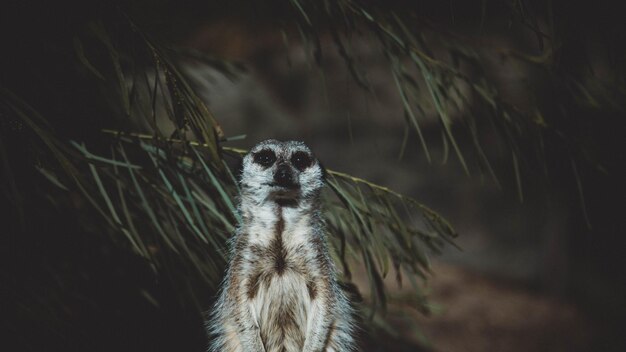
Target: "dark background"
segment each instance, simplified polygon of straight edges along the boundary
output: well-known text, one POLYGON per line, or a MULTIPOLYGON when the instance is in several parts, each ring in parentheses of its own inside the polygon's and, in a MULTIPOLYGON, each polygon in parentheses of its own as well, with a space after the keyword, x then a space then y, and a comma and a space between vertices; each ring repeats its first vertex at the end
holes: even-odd
MULTIPOLYGON (((72 38, 92 19, 117 27, 120 9, 133 17, 146 33, 170 45, 194 48, 214 56, 242 63, 246 67, 234 79, 209 66, 191 61, 183 66, 228 136, 247 134, 246 139, 228 144, 247 148, 266 138, 301 139, 308 143, 328 168, 348 172, 412 196, 442 213, 458 229, 460 250, 450 247, 434 261, 429 296, 440 308, 426 318, 402 299, 407 293, 389 282, 394 300, 389 309, 390 331, 362 335, 367 350, 504 351, 621 351, 625 347, 621 332, 625 309, 623 199, 624 109, 624 17, 611 2, 551 2, 551 16, 542 2, 527 2, 525 9, 547 24, 552 17, 559 39, 556 75, 499 54, 501 49, 540 55, 543 51, 534 33, 515 14, 510 4, 487 2, 484 18, 480 1, 420 3, 393 1, 385 5, 398 12, 415 12, 438 31, 449 32, 481 53, 486 73, 500 92, 500 98, 522 109, 538 109, 554 116, 555 131, 573 137, 563 144, 556 133, 545 135, 547 176, 535 162, 527 160, 521 174, 523 201, 519 195, 511 157, 499 147, 498 136, 487 135, 485 147, 503 188, 474 166, 467 176, 452 154, 444 165, 439 126, 433 111, 425 111, 423 128, 434 162, 427 163, 414 132, 410 132, 405 154, 399 158, 405 124, 400 100, 375 39, 367 34, 353 38, 354 51, 374 88, 374 95, 359 88, 321 25, 319 30, 323 55, 319 65, 308 59, 295 31, 290 32, 291 45, 284 45, 279 28, 295 16, 284 4, 215 3, 201 2, 136 1, 130 4, 69 2, 53 3, 14 2, 2 6, 2 44, 0 84, 42 111, 62 139, 99 141, 101 128, 118 126, 97 88, 76 69, 72 38), (616 80, 618 89, 616 105, 587 106, 572 100, 563 83, 567 75, 591 86, 595 80, 616 80), (581 145, 589 152, 590 158, 563 157, 581 145), (579 179, 572 173, 572 159, 576 162, 579 179), (578 179, 585 195, 581 204, 578 179)), ((25 126, 13 126, 11 120, 0 115, 5 145, 15 178, 26 214, 11 205, 4 212, 2 290, 6 306, 2 324, 12 350, 184 350, 201 351, 206 346, 202 317, 191 303, 180 301, 170 280, 155 278, 149 267, 106 236, 86 236, 75 218, 94 216, 70 198, 57 207, 35 201, 45 189, 44 180, 32 170, 31 146, 25 142, 25 126)), ((460 145, 471 145, 471 139, 458 127, 460 145)), ((200 286, 207 294, 201 305, 209 308, 213 291, 200 286)), ((105 226, 100 218, 89 219, 94 229, 105 226)), ((489 122, 479 120, 479 130, 489 122)))

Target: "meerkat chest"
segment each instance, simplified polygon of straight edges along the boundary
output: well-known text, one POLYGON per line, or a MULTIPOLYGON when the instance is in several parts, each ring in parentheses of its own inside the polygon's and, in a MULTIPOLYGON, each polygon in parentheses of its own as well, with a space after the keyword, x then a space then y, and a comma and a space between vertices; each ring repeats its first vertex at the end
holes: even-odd
POLYGON ((307 283, 305 278, 297 272, 286 271, 281 275, 273 275, 266 281, 260 284, 255 296, 249 300, 263 344, 267 352, 280 351, 302 351, 306 337, 306 331, 311 309, 311 297, 307 288, 307 283))
POLYGON ((278 217, 267 220, 261 218, 250 225, 248 230, 249 238, 247 258, 249 271, 266 279, 275 279, 278 284, 291 281, 297 282, 299 278, 315 275, 318 267, 317 252, 313 244, 314 235, 306 217, 291 216, 286 212, 281 212, 278 217))
POLYGON ((287 350, 300 350, 305 341, 307 322, 313 301, 317 295, 318 285, 316 281, 320 274, 315 251, 310 242, 310 230, 302 226, 291 226, 280 222, 266 231, 259 231, 250 244, 247 263, 248 273, 245 287, 248 300, 260 332, 261 337, 268 352, 290 346, 287 350))
POLYGON ((251 244, 248 265, 247 292, 249 299, 259 298, 259 303, 270 303, 269 300, 274 300, 280 304, 284 302, 297 302, 301 304, 308 304, 313 297, 312 292, 316 277, 319 277, 319 268, 314 251, 310 245, 295 238, 292 233, 286 232, 275 235, 263 244, 251 244))

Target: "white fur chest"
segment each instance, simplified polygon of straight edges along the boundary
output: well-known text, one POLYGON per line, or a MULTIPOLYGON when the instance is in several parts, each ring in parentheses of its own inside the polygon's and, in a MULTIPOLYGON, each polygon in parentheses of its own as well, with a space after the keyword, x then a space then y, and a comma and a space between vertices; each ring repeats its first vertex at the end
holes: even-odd
POLYGON ((251 207, 248 213, 255 215, 249 217, 249 221, 245 226, 244 230, 247 234, 251 245, 257 245, 264 246, 268 244, 278 235, 280 235, 285 246, 289 248, 294 248, 300 245, 305 245, 312 234, 311 214, 307 210, 299 208, 280 207, 273 204, 266 204, 268 205, 251 207), (282 234, 277 234, 277 226, 281 226, 282 234))
POLYGON ((261 335, 269 351, 280 346, 291 346, 293 351, 302 348, 311 308, 311 303, 315 296, 316 290, 315 278, 320 276, 320 269, 316 259, 315 249, 311 242, 311 238, 316 235, 312 230, 310 213, 297 208, 279 207, 274 205, 255 209, 254 216, 245 228, 249 240, 244 256, 243 268, 249 274, 244 284, 252 313, 261 335))
POLYGON ((280 351, 281 344, 291 351, 301 350, 305 340, 307 326, 311 308, 311 299, 308 291, 305 277, 295 272, 286 272, 282 275, 274 275, 268 281, 261 283, 256 295, 250 302, 252 314, 258 325, 260 334, 266 345, 268 351, 280 351))

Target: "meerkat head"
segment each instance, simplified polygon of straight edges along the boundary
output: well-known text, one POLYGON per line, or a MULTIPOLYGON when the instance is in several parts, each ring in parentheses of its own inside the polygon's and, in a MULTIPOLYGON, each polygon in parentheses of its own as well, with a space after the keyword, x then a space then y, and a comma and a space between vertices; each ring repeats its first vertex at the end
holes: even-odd
POLYGON ((266 140, 256 145, 244 158, 240 181, 242 193, 245 197, 251 197, 260 204, 268 201, 272 201, 286 205, 299 203, 316 197, 324 185, 325 172, 322 166, 305 144, 297 141, 289 141, 283 142, 275 140, 266 140))

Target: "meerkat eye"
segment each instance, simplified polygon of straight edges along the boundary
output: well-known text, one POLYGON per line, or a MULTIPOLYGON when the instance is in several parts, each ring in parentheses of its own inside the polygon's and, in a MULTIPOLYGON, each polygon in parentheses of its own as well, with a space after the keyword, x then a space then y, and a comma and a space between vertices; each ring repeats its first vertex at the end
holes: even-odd
POLYGON ((311 165, 312 161, 311 157, 306 153, 301 151, 294 153, 291 158, 291 162, 298 170, 302 171, 311 165))
POLYGON ((272 165, 276 160, 276 156, 274 152, 268 149, 265 149, 253 154, 253 159, 255 163, 259 164, 264 167, 268 167, 272 165))

